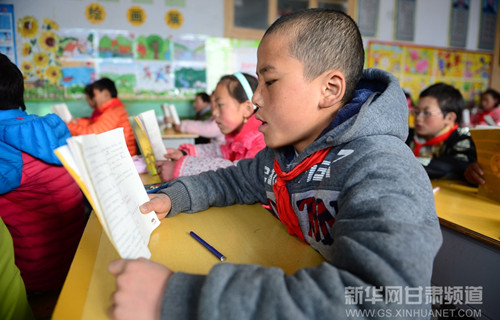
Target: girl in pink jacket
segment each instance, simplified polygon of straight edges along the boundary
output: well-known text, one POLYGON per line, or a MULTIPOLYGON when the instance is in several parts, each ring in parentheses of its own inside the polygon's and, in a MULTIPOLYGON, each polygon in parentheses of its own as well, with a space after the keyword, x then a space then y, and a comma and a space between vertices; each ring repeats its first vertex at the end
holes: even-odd
POLYGON ((215 103, 213 114, 221 132, 225 134, 225 144, 213 143, 195 145, 189 144, 181 145, 178 150, 168 148, 165 157, 170 160, 157 161, 156 165, 158 173, 162 181, 169 181, 180 176, 196 175, 201 172, 235 165, 237 161, 241 159, 254 157, 265 145, 264 137, 258 130, 260 123, 254 116, 255 108, 251 101, 253 94, 258 82, 256 78, 248 74, 238 72, 232 75, 224 75, 218 83, 214 93, 215 103))

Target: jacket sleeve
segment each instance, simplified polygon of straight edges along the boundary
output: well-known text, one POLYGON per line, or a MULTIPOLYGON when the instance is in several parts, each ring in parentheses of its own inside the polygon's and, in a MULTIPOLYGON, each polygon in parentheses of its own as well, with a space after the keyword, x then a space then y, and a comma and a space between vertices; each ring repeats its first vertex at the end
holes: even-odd
POLYGON ((448 178, 463 179, 465 170, 469 164, 475 161, 477 157, 475 147, 471 137, 466 135, 462 135, 446 149, 443 154, 432 158, 430 162, 424 167, 427 173, 431 179, 448 178))
POLYGON ((211 120, 206 120, 202 121, 198 120, 187 120, 181 121, 180 132, 195 133, 203 137, 210 138, 215 138, 223 135, 219 128, 217 124, 214 120, 210 119, 211 120))
MULTIPOLYGON (((405 158, 376 151, 352 164, 338 199, 338 210, 333 227, 333 259, 314 267, 302 269, 292 275, 286 275, 281 269, 251 265, 217 264, 206 277, 177 272, 171 277, 165 290, 162 308, 162 318, 202 319, 307 319, 388 318, 396 315, 398 310, 413 312, 411 318, 428 318, 425 301, 416 304, 406 303, 403 299, 387 302, 382 295, 389 289, 397 289, 404 295, 407 289, 419 291, 423 300, 425 287, 430 285, 433 260, 441 243, 441 235, 435 211, 432 190, 429 180, 422 167, 407 149, 405 158), (349 294, 358 289, 367 299, 356 300, 358 294, 349 294)), ((242 160, 236 167, 207 174, 204 178, 196 181, 202 194, 196 194, 196 198, 208 198, 202 205, 189 204, 189 210, 195 211, 203 209, 209 205, 224 205, 262 199, 263 195, 256 194, 251 189, 265 182, 251 179, 263 167, 258 167, 259 153, 254 160, 242 160), (245 176, 250 180, 242 179, 237 183, 232 183, 233 175, 244 172, 245 168, 249 170, 245 176), (237 191, 225 190, 225 184, 233 186, 237 191), (227 191, 226 197, 216 200, 222 191, 227 191), (215 175, 228 180, 222 182, 215 175), (216 195, 210 194, 211 188, 216 195)), ((174 188, 193 188, 187 179, 174 184, 174 188)), ((186 210, 188 206, 181 206, 175 210, 186 210)), ((171 193, 181 195, 181 191, 171 193)))
POLYGON ((177 178, 183 176, 190 176, 198 174, 202 172, 224 168, 235 165, 238 161, 232 161, 217 157, 190 156, 184 156, 176 162, 174 170, 173 178, 177 178))
POLYGON ((119 108, 111 108, 102 113, 95 121, 79 121, 76 123, 67 123, 68 128, 72 135, 75 136, 89 134, 97 134, 105 132, 123 126, 120 122, 119 108))

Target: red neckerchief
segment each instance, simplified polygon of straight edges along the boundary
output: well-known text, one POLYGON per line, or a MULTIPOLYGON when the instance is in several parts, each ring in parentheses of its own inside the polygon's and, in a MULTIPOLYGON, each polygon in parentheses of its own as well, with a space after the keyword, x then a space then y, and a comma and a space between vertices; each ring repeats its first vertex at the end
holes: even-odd
POLYGON ((276 183, 273 185, 273 189, 276 199, 276 209, 280 219, 285 225, 289 233, 298 237, 305 242, 304 237, 299 225, 298 219, 292 207, 289 193, 286 186, 286 182, 293 179, 313 166, 323 161, 330 149, 330 148, 317 151, 311 155, 289 172, 283 172, 280 167, 276 159, 274 162, 274 170, 277 175, 276 183))
POLYGON ((426 141, 425 143, 421 144, 415 139, 414 140, 415 148, 413 151, 414 155, 418 157, 421 149, 424 146, 433 146, 438 144, 444 141, 449 138, 450 135, 458 128, 458 124, 456 124, 447 131, 441 134, 426 141))
POLYGON ((100 114, 101 116, 101 112, 98 109, 97 107, 92 113, 90 117, 91 122, 92 121, 96 120, 96 119, 100 114))

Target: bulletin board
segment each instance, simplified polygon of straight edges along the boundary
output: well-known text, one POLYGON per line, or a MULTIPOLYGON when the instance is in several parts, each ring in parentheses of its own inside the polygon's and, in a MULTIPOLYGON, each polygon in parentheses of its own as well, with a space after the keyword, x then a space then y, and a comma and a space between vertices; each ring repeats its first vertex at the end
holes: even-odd
POLYGON ((250 69, 255 73, 257 41, 217 38, 191 34, 171 36, 156 34, 138 35, 126 30, 116 30, 60 29, 56 21, 47 18, 40 20, 30 16, 18 18, 17 25, 21 48, 19 66, 25 78, 25 97, 27 101, 54 100, 76 100, 82 98, 85 85, 102 77, 108 77, 115 82, 120 98, 130 100, 163 100, 167 99, 184 100, 191 100, 197 92, 213 90, 218 80, 223 74, 250 69))
POLYGON ((477 103, 481 92, 488 88, 492 69, 493 55, 490 53, 443 48, 419 46, 409 44, 377 41, 371 41, 368 46, 367 55, 367 67, 375 67, 389 71, 397 77, 403 89, 411 95, 412 99, 416 100, 423 89, 437 82, 447 83, 460 90, 466 101, 477 103))

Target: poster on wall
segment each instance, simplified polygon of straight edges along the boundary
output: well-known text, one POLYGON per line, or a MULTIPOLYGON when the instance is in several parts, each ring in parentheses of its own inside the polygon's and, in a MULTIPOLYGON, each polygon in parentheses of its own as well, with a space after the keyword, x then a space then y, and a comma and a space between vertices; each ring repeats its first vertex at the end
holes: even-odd
POLYGON ((496 26, 497 22, 498 10, 498 0, 482 0, 481 17, 480 31, 478 47, 485 50, 493 50, 494 48, 496 26))
POLYGON ((60 30, 58 34, 59 34, 59 43, 60 47, 59 52, 61 58, 66 59, 79 59, 86 60, 91 59, 96 57, 96 47, 94 42, 95 36, 94 32, 89 32, 89 30, 79 29, 68 29, 64 30, 60 30))
POLYGON ((367 53, 367 67, 377 67, 393 73, 399 80, 402 88, 411 95, 415 100, 423 89, 437 82, 444 82, 455 86, 463 95, 466 101, 477 103, 481 92, 488 86, 492 68, 492 54, 483 52, 419 46, 406 44, 375 41, 369 41, 367 53))
POLYGON ((372 37, 376 36, 377 30, 378 20, 379 4, 379 0, 360 0, 358 3, 358 25, 360 32, 363 36, 368 36, 372 37))
POLYGON ((13 5, 8 5, 0 4, 0 52, 8 57, 13 63, 17 64, 17 59, 15 38, 14 15, 14 10, 13 5))
POLYGON ((136 85, 135 89, 137 97, 150 98, 155 98, 168 95, 169 91, 174 89, 174 75, 172 65, 170 62, 163 61, 141 61, 137 63, 136 74, 136 85))
POLYGON ((189 89, 194 89, 193 93, 199 91, 207 91, 206 74, 206 64, 199 64, 182 62, 180 63, 176 63, 174 68, 175 84, 175 88, 181 91, 185 92, 189 92, 188 88, 189 89))
POLYGON ((174 61, 187 61, 206 62, 205 44, 206 38, 201 36, 189 35, 185 35, 173 38, 174 56, 174 61))
POLYGON ((97 73, 99 78, 106 77, 114 81, 119 95, 119 97, 126 99, 133 99, 135 95, 135 90, 134 89, 137 83, 136 78, 136 64, 131 60, 125 61, 121 59, 107 59, 99 62, 97 66, 97 73))
POLYGON ((459 47, 463 48, 466 47, 467 36, 469 15, 469 4, 470 0, 452 0, 451 17, 450 21, 449 34, 449 45, 453 47, 459 47))
POLYGON ((415 0, 398 0, 397 3, 396 26, 395 29, 395 39, 397 40, 414 41, 415 19, 415 0))
POLYGON ((142 35, 137 38, 135 43, 136 55, 137 60, 159 60, 172 61, 172 42, 170 38, 164 38, 159 35, 153 34, 151 35, 142 35))
POLYGON ((65 89, 65 94, 76 97, 83 97, 83 91, 86 85, 96 80, 96 69, 95 62, 91 60, 90 61, 80 60, 61 60, 62 85, 65 89))
POLYGON ((134 34, 130 32, 126 31, 101 31, 98 35, 99 38, 98 43, 98 58, 133 58, 134 56, 133 50, 134 38, 134 34))

